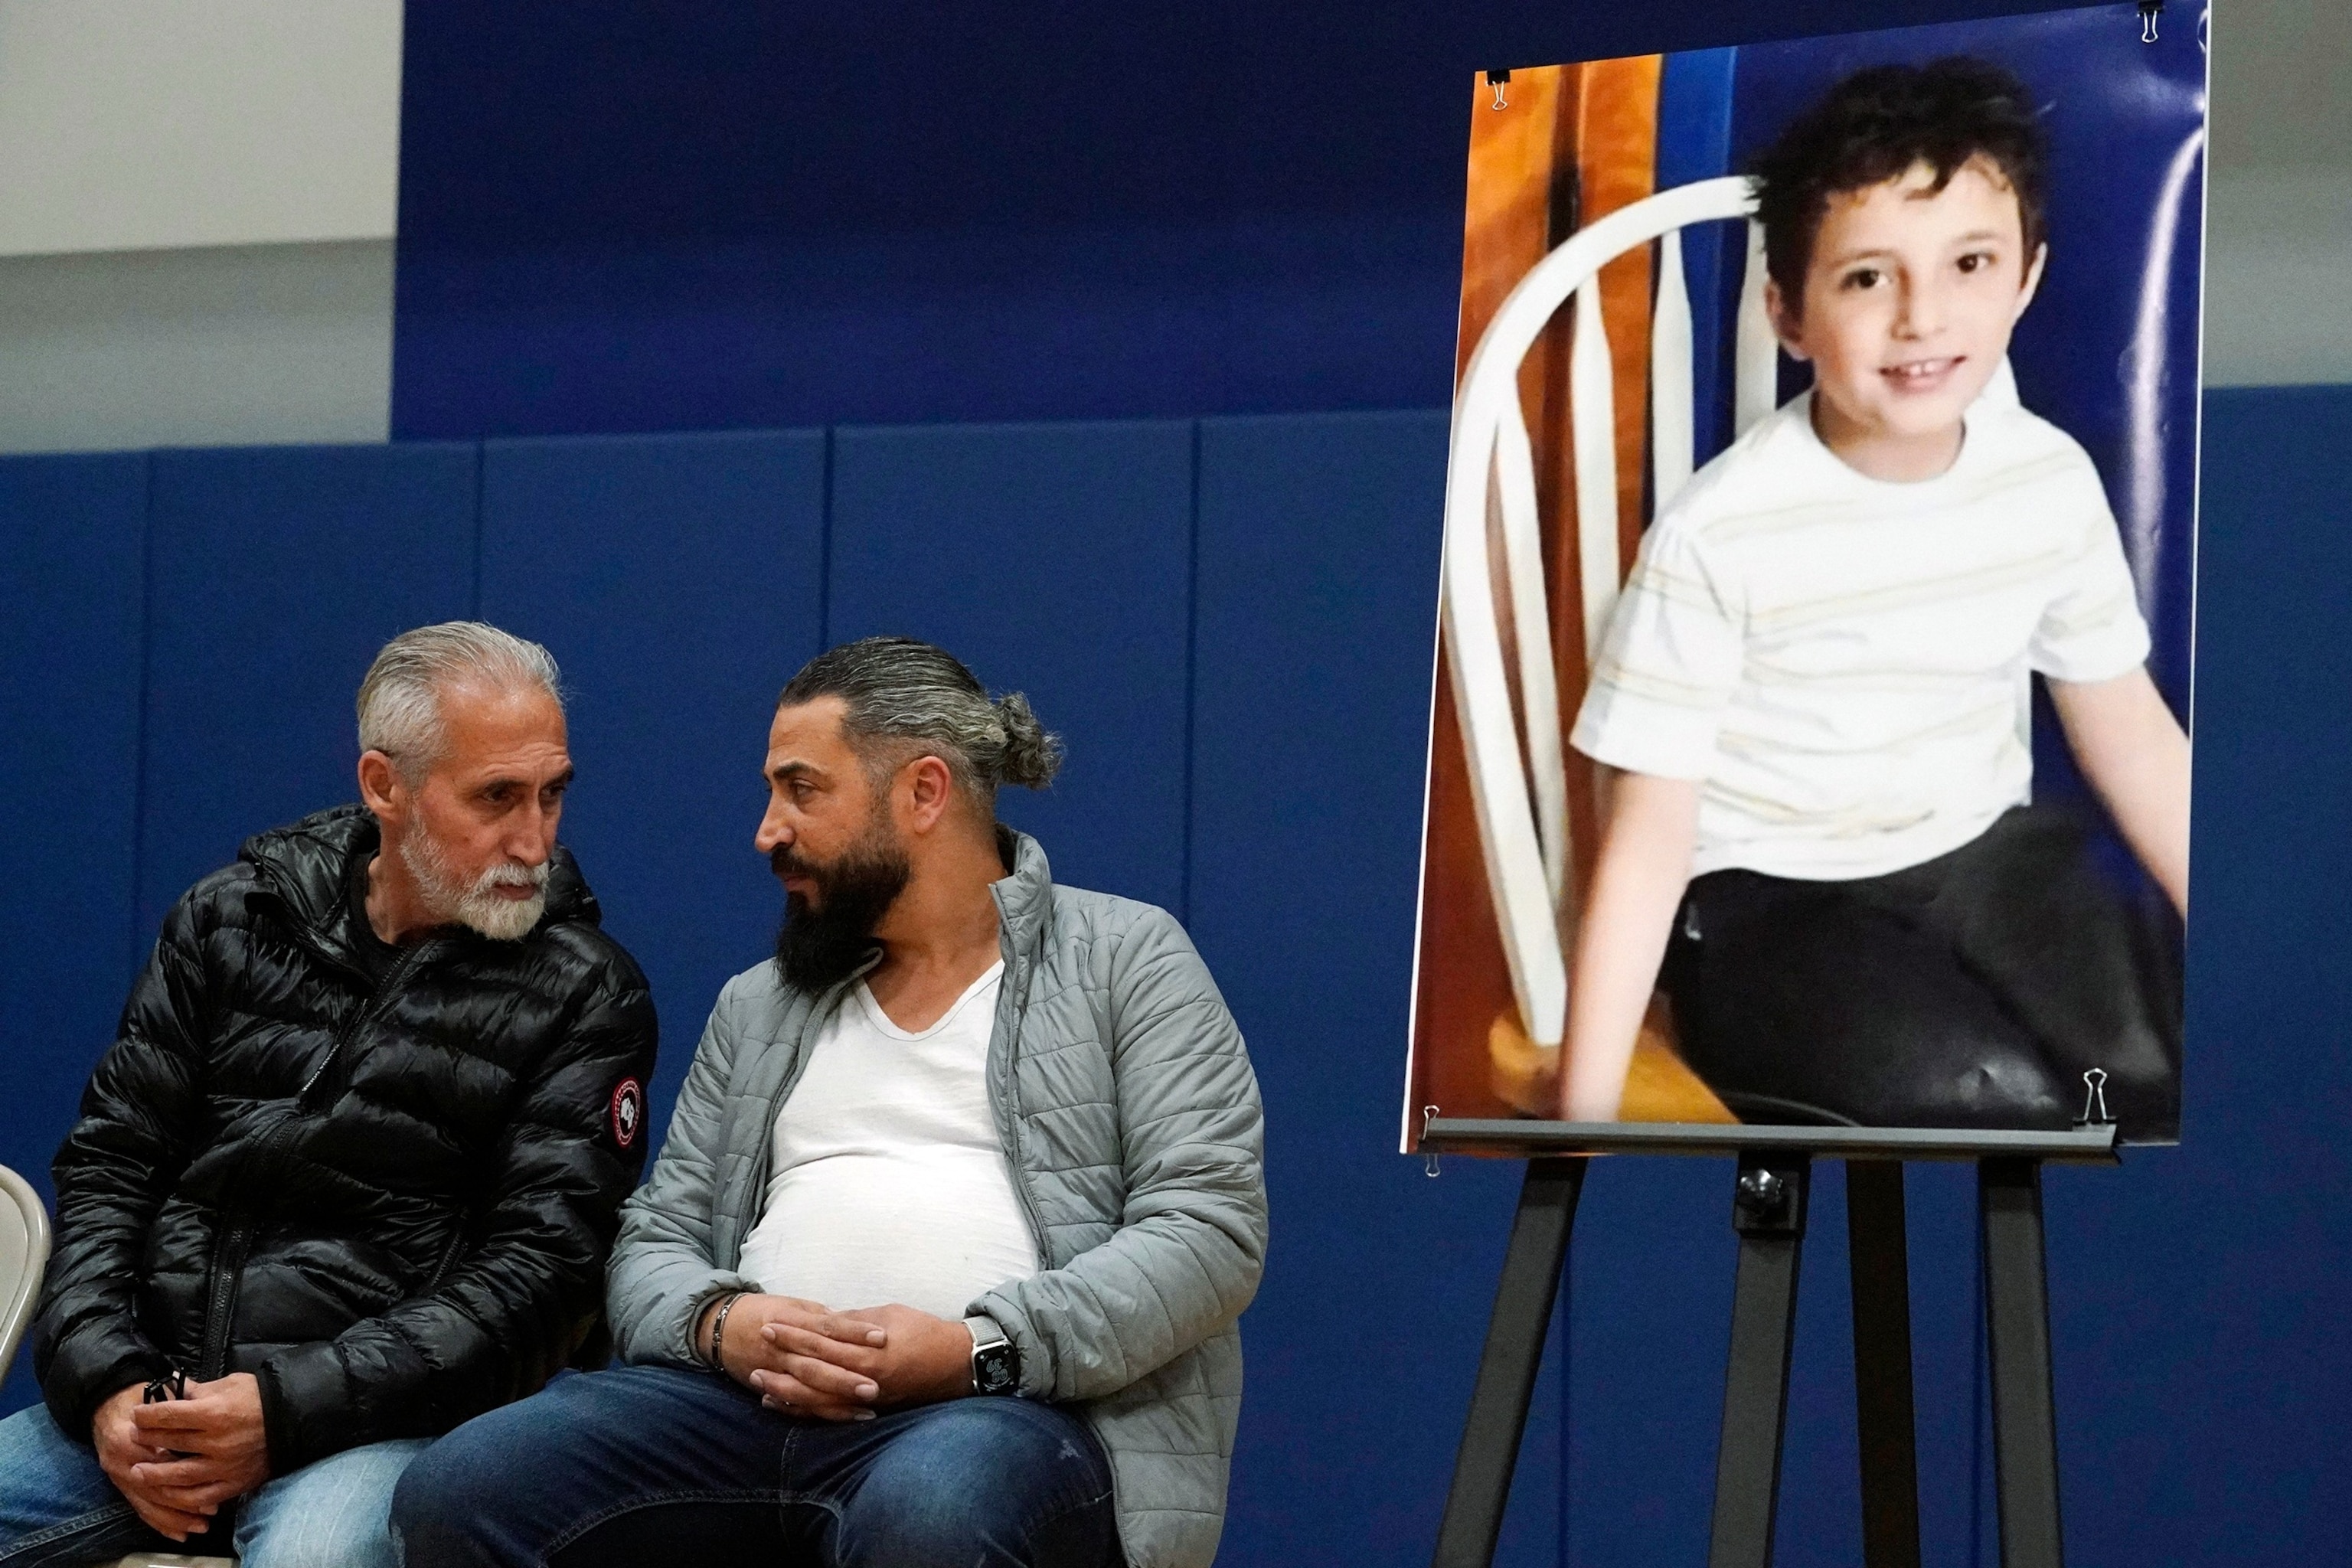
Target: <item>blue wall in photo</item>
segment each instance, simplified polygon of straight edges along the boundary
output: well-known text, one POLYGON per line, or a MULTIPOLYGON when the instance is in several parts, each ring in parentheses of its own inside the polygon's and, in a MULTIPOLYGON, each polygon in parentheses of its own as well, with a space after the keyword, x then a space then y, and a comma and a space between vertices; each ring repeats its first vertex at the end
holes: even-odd
MULTIPOLYGON (((1250 1376, 1224 1563, 1425 1562, 1516 1191, 1509 1164, 1450 1158, 1436 1182, 1396 1154, 1444 416, 1413 412, 1282 416, 1134 425, 761 432, 431 446, 0 459, 5 878, 0 880, 0 1047, 11 1098, 0 1160, 40 1180, 164 903, 253 830, 350 794, 350 695, 379 637, 411 620, 479 611, 549 641, 568 670, 581 776, 565 834, 654 982, 665 1026, 657 1127, 719 981, 764 952, 779 898, 750 843, 766 713, 783 678, 827 638, 920 615, 1068 736, 1071 792, 1017 804, 1099 886, 1169 901, 1189 897, 1190 926, 1249 1037, 1268 1105, 1275 1240, 1265 1288, 1244 1322, 1250 1376), (996 561, 1030 530, 1070 531, 1063 562, 996 561)), ((2352 571, 2352 515, 2332 465, 2352 443, 2352 387, 2213 393, 2206 403, 2195 924, 2186 1144, 2048 1179, 2069 1549, 2078 1562, 2340 1561, 2352 1547, 2340 1411, 2352 1402, 2352 1261, 2336 1196, 2352 1172, 2339 1132, 2352 1065, 2334 1043, 2352 1019, 2339 954, 2352 944, 2351 652, 2332 636, 2352 571)), ((1513 1568, 1695 1561, 1704 1550, 1732 1269, 1726 1163, 1602 1161, 1589 1182, 1562 1312, 1571 1334, 1547 1363, 1505 1538, 1513 1568)), ((1994 1561, 1969 1173, 1933 1166, 1910 1176, 1927 1561, 1949 1568, 1994 1561)), ((1859 1557, 1840 1179, 1823 1169, 1802 1291, 1779 1560, 1822 1566, 1859 1557)), ((0 1406, 34 1397, 19 1369, 0 1406)))

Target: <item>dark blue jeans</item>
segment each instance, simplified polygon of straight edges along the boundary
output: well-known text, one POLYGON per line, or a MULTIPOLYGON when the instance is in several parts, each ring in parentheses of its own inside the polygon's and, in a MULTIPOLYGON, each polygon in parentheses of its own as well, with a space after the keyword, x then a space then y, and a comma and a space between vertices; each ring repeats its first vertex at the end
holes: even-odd
POLYGON ((477 1418, 442 1438, 409 1467, 394 1499, 393 1521, 407 1568, 572 1568, 728 1561, 835 1568, 1108 1568, 1118 1560, 1108 1462, 1083 1419, 1050 1405, 1009 1398, 968 1398, 844 1424, 791 1418, 761 1408, 757 1395, 712 1373, 647 1364, 560 1377, 537 1395, 477 1418))

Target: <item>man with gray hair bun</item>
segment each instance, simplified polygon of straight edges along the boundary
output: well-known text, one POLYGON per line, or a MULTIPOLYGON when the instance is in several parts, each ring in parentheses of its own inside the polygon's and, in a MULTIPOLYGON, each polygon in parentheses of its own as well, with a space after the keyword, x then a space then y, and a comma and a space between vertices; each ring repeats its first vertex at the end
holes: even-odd
POLYGON ((1244 1043, 1201 961, 1173 918, 1148 905, 1055 884, 1039 844, 995 821, 996 789, 1048 783, 1061 751, 1019 694, 994 699, 944 650, 906 638, 870 638, 821 654, 785 687, 767 736, 768 808, 753 841, 785 887, 786 912, 774 959, 735 977, 719 995, 651 1180, 629 1202, 610 1273, 609 1310, 626 1366, 559 1383, 446 1436, 406 1473, 393 1516, 409 1568, 742 1562, 814 1568, 1206 1568, 1216 1552, 1242 1389, 1236 1319, 1256 1289, 1267 1239, 1259 1098, 1244 1043))
POLYGON ((99 1563, 137 1551, 235 1551, 246 1568, 390 1568, 390 1498, 400 1472, 435 1434, 538 1387, 578 1352, 609 1354, 599 1322, 605 1253, 643 1161, 643 1084, 655 1061, 655 1015, 638 967, 599 927, 596 904, 555 837, 571 766, 556 666, 544 648, 476 622, 408 631, 383 648, 358 693, 361 800, 249 839, 235 864, 199 881, 173 910, 55 1163, 57 1240, 32 1334, 45 1405, 0 1421, 0 1564, 99 1563))

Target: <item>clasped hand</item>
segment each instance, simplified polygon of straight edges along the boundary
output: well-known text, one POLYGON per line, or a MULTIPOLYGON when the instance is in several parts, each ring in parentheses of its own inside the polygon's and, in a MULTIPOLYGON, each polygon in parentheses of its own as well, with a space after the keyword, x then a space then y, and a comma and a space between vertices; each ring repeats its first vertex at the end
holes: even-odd
MULTIPOLYGON (((730 1376, 761 1394, 763 1405, 790 1415, 837 1421, 870 1419, 880 1409, 906 1407, 957 1397, 970 1393, 971 1338, 968 1328, 899 1303, 840 1312, 803 1299, 755 1294, 738 1299, 724 1324, 720 1360, 730 1376)), ((707 1337, 710 1312, 700 1328, 707 1337)))
POLYGON ((145 1405, 142 1385, 132 1384, 107 1399, 93 1421, 92 1440, 101 1468, 146 1524, 177 1542, 206 1531, 220 1506, 257 1488, 268 1478, 268 1447, 257 1381, 251 1373, 235 1373, 214 1382, 188 1384, 186 1398, 145 1405))

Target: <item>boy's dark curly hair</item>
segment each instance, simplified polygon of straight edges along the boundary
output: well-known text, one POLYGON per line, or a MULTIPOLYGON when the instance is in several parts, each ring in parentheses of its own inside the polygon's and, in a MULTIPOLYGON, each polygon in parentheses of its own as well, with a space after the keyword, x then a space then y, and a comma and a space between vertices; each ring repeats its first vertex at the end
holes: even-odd
POLYGON ((2025 258, 2030 259, 2046 237, 2047 141, 2028 90, 2012 73, 1986 60, 1965 56, 1942 58, 1923 66, 1894 65, 1865 68, 1846 78, 1788 126, 1753 162, 1748 172, 1757 187, 1769 271, 1790 310, 1800 309, 1814 240, 1832 196, 1893 181, 1923 162, 1933 170, 1937 193, 1971 159, 1980 155, 1997 166, 2019 201, 2025 258))

